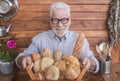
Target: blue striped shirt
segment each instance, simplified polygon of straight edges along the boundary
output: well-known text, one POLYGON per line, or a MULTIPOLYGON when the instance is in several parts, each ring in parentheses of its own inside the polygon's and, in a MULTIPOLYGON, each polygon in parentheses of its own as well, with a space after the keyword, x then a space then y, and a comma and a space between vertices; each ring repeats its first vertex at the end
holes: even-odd
MULTIPOLYGON (((61 50, 62 52, 63 57, 65 55, 73 55, 73 52, 74 46, 76 42, 78 37, 78 33, 71 31, 68 30, 64 37, 63 36, 61 40, 59 40, 59 39, 54 33, 52 30, 47 30, 49 31, 39 34, 33 38, 32 39, 32 44, 31 42, 30 46, 17 56, 16 61, 17 64, 17 59, 21 56, 27 55, 31 55, 31 54, 36 52, 40 53, 41 52, 43 48, 50 48, 53 52, 57 50, 61 50)), ((96 70, 92 72, 96 73, 99 69, 99 64, 97 60, 94 56, 94 54, 89 48, 89 44, 87 39, 85 37, 84 43, 82 48, 82 52, 80 58, 81 59, 86 56, 91 58, 96 64, 96 70)))

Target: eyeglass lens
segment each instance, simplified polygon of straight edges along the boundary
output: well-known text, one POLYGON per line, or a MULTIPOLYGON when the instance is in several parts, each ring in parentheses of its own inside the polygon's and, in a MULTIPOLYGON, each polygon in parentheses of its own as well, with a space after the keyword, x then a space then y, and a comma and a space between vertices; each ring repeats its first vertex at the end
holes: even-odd
POLYGON ((55 18, 51 18, 52 23, 54 24, 58 24, 60 20, 62 24, 64 24, 68 23, 69 19, 70 18, 65 18, 59 19, 55 18))

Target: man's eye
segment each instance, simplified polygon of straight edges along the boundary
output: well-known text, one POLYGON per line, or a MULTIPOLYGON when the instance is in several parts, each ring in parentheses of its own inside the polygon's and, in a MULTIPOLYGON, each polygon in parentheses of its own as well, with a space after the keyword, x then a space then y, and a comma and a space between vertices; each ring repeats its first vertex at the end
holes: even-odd
POLYGON ((67 21, 67 19, 63 19, 63 21, 67 21))
POLYGON ((67 21, 67 18, 65 18, 61 20, 66 21, 67 21))
POLYGON ((53 19, 53 21, 58 21, 58 19, 53 19))
POLYGON ((52 21, 58 21, 58 19, 53 18, 52 21))

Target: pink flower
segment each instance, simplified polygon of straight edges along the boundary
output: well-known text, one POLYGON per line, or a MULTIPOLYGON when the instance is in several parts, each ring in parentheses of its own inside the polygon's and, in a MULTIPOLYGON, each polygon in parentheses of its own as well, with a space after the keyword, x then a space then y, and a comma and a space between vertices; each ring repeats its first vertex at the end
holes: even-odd
POLYGON ((12 48, 16 48, 16 41, 14 40, 11 40, 7 41, 7 48, 12 49, 12 48))

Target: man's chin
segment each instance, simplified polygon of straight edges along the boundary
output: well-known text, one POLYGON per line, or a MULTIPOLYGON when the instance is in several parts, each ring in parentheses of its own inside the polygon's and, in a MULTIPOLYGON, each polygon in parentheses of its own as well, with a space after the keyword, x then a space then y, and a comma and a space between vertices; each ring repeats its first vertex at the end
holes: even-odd
POLYGON ((66 30, 62 31, 64 30, 60 31, 58 31, 54 29, 53 28, 54 33, 59 37, 63 37, 66 33, 66 30))
POLYGON ((57 33, 55 34, 59 37, 62 37, 66 34, 64 33, 57 33))

